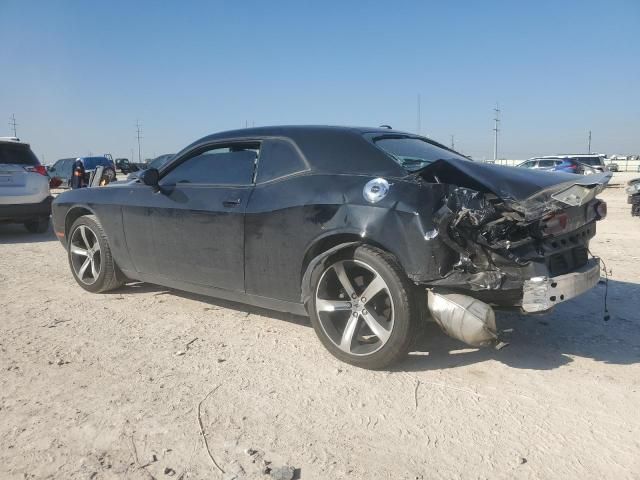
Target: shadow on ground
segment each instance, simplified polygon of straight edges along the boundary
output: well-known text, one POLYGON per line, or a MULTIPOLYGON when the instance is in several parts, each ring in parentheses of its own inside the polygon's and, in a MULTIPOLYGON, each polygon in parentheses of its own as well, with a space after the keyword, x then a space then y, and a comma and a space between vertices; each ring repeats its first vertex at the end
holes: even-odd
POLYGON ((0 245, 5 244, 39 243, 44 242, 56 241, 57 239, 54 234, 51 224, 49 228, 45 233, 29 233, 22 224, 0 224, 0 245))
MULTIPOLYGON (((529 316, 512 313, 497 312, 497 321, 501 339, 509 345, 499 350, 492 348, 473 348, 446 336, 434 323, 427 323, 417 340, 415 349, 406 361, 395 367, 393 371, 412 371, 450 369, 491 360, 498 361, 514 368, 542 370, 554 369, 573 362, 572 355, 612 364, 629 364, 640 363, 640 314, 638 310, 637 300, 640 296, 640 284, 611 280, 609 284, 608 300, 611 319, 604 322, 604 284, 600 284, 591 291, 576 299, 562 304, 549 314, 529 316)), ((272 318, 303 326, 310 326, 308 318, 165 288, 143 283, 132 283, 113 293, 123 294, 152 293, 159 295, 175 295, 219 307, 272 318)))

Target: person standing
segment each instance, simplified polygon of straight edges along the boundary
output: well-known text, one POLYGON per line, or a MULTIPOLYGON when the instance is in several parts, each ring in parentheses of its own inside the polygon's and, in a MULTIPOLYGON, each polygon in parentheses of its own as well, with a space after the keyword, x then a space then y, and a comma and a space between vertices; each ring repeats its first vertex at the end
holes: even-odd
POLYGON ((74 163, 72 172, 71 185, 70 185, 72 189, 82 188, 87 186, 85 180, 85 169, 83 163, 81 159, 77 159, 74 163))

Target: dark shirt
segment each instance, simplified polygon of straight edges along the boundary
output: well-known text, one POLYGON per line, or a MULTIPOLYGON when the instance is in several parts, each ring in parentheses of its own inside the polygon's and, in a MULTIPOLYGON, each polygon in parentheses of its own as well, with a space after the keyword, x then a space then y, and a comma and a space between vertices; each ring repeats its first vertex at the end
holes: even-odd
POLYGON ((83 164, 81 160, 76 160, 73 167, 72 175, 70 185, 72 189, 82 188, 87 186, 85 182, 85 169, 83 164))

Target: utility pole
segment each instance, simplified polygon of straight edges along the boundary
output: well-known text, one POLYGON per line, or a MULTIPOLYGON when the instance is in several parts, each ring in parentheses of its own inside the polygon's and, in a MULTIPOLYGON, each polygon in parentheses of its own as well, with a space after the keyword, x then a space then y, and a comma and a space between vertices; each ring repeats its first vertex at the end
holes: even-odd
POLYGON ((455 150, 454 135, 451 135, 451 149, 454 150, 455 150))
POLYGON ((494 109, 495 114, 494 121, 494 129, 493 127, 494 135, 494 160, 495 162, 498 158, 498 139, 499 125, 500 119, 499 117, 500 111, 498 103, 496 101, 496 106, 494 109))
POLYGON ((421 133, 421 96, 418 92, 417 99, 417 134, 420 135, 421 133))
POLYGON ((138 120, 137 119, 136 124, 137 139, 138 147, 138 156, 139 160, 138 163, 142 163, 141 156, 141 130, 140 125, 138 120))
POLYGON ((17 130, 16 128, 18 124, 16 123, 15 114, 11 114, 13 115, 10 117, 9 125, 12 127, 13 132, 13 136, 17 138, 17 130))
POLYGON ((591 154, 591 144, 592 134, 591 130, 589 130, 588 137, 588 154, 591 154))

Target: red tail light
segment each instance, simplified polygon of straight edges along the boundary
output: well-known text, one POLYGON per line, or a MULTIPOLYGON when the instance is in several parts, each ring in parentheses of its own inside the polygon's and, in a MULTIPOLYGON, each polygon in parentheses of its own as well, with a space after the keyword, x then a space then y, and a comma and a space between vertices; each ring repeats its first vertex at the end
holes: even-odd
POLYGON ((600 220, 604 219, 607 215, 607 204, 606 202, 601 200, 597 203, 594 206, 598 220, 600 220))
POLYGON ((544 224, 543 233, 546 235, 557 234, 564 231, 566 229, 568 222, 568 215, 565 213, 561 213, 559 214, 555 214, 545 220, 544 219, 544 224))
POLYGON ((575 164, 570 164, 569 167, 569 169, 574 170, 578 169, 577 168, 577 165, 575 164))
POLYGON ((45 166, 43 165, 37 165, 35 166, 25 167, 26 171, 38 173, 45 176, 47 175, 47 170, 45 166))

